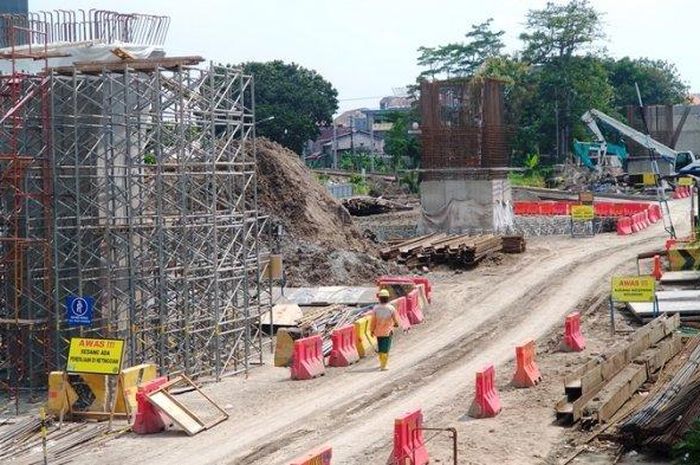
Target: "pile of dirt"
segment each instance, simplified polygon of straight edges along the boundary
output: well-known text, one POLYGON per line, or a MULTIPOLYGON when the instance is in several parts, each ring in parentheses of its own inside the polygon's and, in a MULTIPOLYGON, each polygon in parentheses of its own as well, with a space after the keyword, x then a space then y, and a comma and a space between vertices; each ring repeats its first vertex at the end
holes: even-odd
POLYGON ((395 267, 382 261, 373 245, 365 239, 342 204, 332 197, 327 190, 304 165, 296 153, 264 138, 256 140, 257 164, 258 205, 263 214, 269 214, 274 224, 283 226, 283 231, 280 246, 284 259, 288 286, 330 285, 355 285, 373 282, 378 275, 398 271, 395 267))

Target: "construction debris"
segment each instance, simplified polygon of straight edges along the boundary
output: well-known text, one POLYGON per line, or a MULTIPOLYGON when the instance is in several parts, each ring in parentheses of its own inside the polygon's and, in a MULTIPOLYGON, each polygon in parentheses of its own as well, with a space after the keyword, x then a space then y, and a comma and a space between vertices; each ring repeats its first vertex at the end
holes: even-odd
POLYGON ((72 458, 85 453, 85 447, 88 443, 93 446, 106 441, 110 439, 108 423, 66 423, 61 426, 49 423, 47 427, 47 440, 50 445, 47 451, 47 462, 44 462, 41 433, 41 422, 37 415, 20 420, 12 426, 5 425, 0 433, 0 462, 24 465, 47 463, 56 464, 69 463, 72 458))
POLYGON ((397 211, 409 211, 413 209, 412 205, 411 207, 398 202, 382 198, 383 197, 358 196, 347 198, 342 200, 343 205, 352 216, 366 216, 392 212, 397 211))
MULTIPOLYGON (((431 267, 437 265, 447 265, 453 268, 465 268, 472 267, 490 254, 502 251, 504 247, 502 237, 493 235, 481 235, 473 236, 468 234, 460 235, 450 235, 443 233, 434 233, 398 243, 385 248, 380 251, 380 256, 386 260, 394 260, 411 268, 431 267)), ((515 240, 510 238, 512 250, 516 248, 513 244, 515 240)), ((521 248, 524 252, 524 241, 521 248)))

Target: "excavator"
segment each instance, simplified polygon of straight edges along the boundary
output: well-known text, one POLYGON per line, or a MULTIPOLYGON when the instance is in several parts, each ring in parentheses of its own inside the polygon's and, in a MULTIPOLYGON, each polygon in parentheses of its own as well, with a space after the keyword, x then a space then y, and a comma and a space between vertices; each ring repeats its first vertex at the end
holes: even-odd
MULTIPOLYGON (((684 175, 691 175, 700 176, 700 163, 691 151, 677 151, 632 128, 597 109, 591 109, 584 113, 581 118, 584 123, 594 135, 596 140, 591 147, 598 148, 599 153, 610 155, 610 145, 614 147, 613 153, 618 156, 621 162, 626 162, 628 174, 640 174, 646 172, 652 172, 650 157, 627 158, 626 151, 620 151, 619 146, 607 143, 597 123, 600 122, 607 127, 616 131, 623 137, 634 141, 649 150, 662 162, 659 166, 659 174, 667 176, 684 175)), ((583 158, 582 163, 586 164, 583 158)))

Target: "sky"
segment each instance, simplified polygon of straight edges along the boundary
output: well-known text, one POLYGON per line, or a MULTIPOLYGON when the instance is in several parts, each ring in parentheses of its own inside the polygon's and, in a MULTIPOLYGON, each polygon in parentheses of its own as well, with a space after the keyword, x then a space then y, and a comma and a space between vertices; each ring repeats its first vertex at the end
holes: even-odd
MULTIPOLYGON (((546 0, 355 0, 351 2, 339 0, 91 0, 29 0, 30 11, 89 8, 168 15, 172 20, 165 46, 168 55, 200 55, 214 62, 233 63, 279 59, 315 69, 339 91, 340 111, 361 107, 377 108, 380 97, 393 94, 392 90, 414 82, 420 68, 416 65, 417 47, 434 46, 462 40, 471 25, 493 17, 493 28, 506 31, 504 41, 509 52, 521 48, 518 36, 523 31, 526 11, 544 7, 546 0)), ((607 38, 602 44, 611 57, 645 57, 668 60, 676 64, 682 77, 694 91, 700 92, 700 50, 699 44, 700 0, 591 0, 592 5, 603 13, 607 38)))

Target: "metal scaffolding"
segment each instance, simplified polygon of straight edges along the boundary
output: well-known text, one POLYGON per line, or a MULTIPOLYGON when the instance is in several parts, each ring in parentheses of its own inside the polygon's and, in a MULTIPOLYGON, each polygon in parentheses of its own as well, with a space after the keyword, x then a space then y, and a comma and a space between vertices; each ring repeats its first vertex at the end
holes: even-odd
POLYGON ((247 370, 251 363, 262 363, 263 336, 260 317, 271 308, 271 281, 261 276, 269 257, 265 242, 268 219, 258 214, 255 168, 255 135, 253 79, 231 68, 211 65, 207 70, 185 67, 134 72, 125 65, 123 69, 90 75, 78 73, 3 77, 0 81, 0 214, 2 234, 0 241, 0 385, 14 392, 44 386, 48 370, 64 368, 67 340, 72 336, 125 338, 128 365, 155 361, 165 373, 182 371, 195 376, 221 376, 247 370), (92 326, 70 327, 65 320, 67 296, 93 296, 95 305, 92 326))

